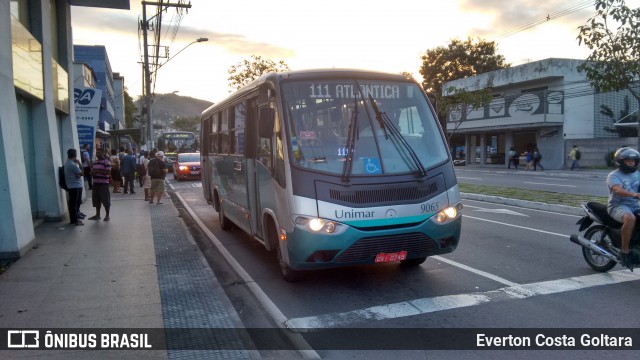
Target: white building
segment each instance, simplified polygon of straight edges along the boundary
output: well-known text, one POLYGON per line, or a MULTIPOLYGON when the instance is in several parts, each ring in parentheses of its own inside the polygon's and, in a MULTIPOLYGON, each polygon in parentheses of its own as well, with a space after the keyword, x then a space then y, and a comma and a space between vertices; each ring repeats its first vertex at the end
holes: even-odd
MULTIPOLYGON (((447 120, 447 132, 453 132, 451 147, 457 158, 460 149, 464 153, 467 163, 494 164, 508 164, 506 157, 511 146, 520 153, 538 148, 542 154, 545 168, 556 169, 565 167, 567 151, 573 144, 584 145, 586 139, 613 138, 610 147, 614 149, 622 142, 636 143, 635 132, 633 140, 621 139, 619 135, 624 134, 624 123, 636 118, 631 116, 619 121, 627 113, 637 113, 637 102, 625 91, 601 94, 596 94, 583 73, 578 72, 577 68, 584 60, 552 58, 486 73, 445 83, 443 89, 451 87, 472 91, 490 88, 495 99, 487 106, 476 110, 462 106, 451 111, 447 120), (610 109, 610 115, 605 115, 606 109, 610 109)), ((588 151, 593 155, 593 165, 605 165, 604 156, 608 149, 588 151)), ((638 122, 634 120, 632 126, 638 122)))
POLYGON ((41 1, 19 0, 0 0, 0 95, 0 129, 0 212, 2 216, 0 223, 0 258, 20 257, 31 248, 35 239, 34 226, 43 221, 61 221, 67 215, 66 192, 57 187, 57 169, 66 159, 66 149, 79 147, 73 102, 73 64, 71 22, 71 6, 83 6, 122 9, 129 9, 130 0, 61 0, 41 1))

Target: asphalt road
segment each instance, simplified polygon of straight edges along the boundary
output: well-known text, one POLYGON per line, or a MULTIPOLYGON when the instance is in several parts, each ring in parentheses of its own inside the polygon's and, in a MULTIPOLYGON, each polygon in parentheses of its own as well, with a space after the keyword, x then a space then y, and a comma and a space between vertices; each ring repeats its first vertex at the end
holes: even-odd
MULTIPOLYGON (((204 201, 199 182, 177 182, 170 180, 171 185, 206 228, 251 278, 248 282, 229 269, 217 269, 217 274, 248 327, 263 326, 265 322, 264 313, 278 314, 275 322, 291 328, 313 328, 336 327, 348 329, 388 329, 379 340, 369 339, 373 345, 408 328, 434 330, 426 336, 435 336, 438 330, 464 328, 479 332, 492 329, 532 328, 537 332, 564 331, 570 328, 640 328, 640 317, 634 315, 640 290, 638 284, 640 274, 630 272, 619 266, 606 274, 595 273, 583 260, 580 248, 567 239, 576 229, 577 216, 533 210, 469 200, 464 200, 462 237, 458 248, 453 254, 432 257, 419 267, 405 270, 396 264, 372 265, 310 272, 300 283, 288 283, 282 279, 275 256, 238 229, 227 232, 220 230, 216 211, 204 201), (261 289, 256 302, 249 301, 247 287, 261 289)), ((347 358, 378 359, 400 356, 411 359, 509 358, 616 359, 628 356, 630 352, 598 350, 566 351, 492 351, 354 350, 325 350, 321 339, 311 333, 300 333, 322 358, 335 359, 347 358)), ((224 263, 219 257, 211 262, 224 263)))

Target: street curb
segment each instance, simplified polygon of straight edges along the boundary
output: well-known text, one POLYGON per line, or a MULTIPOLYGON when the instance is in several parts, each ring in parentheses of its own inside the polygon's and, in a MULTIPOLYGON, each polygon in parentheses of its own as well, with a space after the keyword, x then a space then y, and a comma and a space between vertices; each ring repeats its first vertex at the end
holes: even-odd
MULTIPOLYGON (((227 262, 241 278, 244 284, 257 300, 276 324, 284 326, 288 320, 284 314, 277 307, 264 292, 260 287, 250 276, 228 251, 222 243, 204 224, 182 196, 177 192, 173 192, 196 224, 205 235, 221 254, 227 262)), ((311 360, 321 359, 320 355, 308 344, 302 335, 292 332, 285 333, 296 348, 295 350, 300 354, 302 359, 313 359, 311 360)), ((225 298, 227 293, 224 293, 225 298)))
POLYGON ((582 208, 563 205, 552 204, 516 199, 497 196, 493 196, 480 194, 466 193, 460 193, 462 199, 476 200, 500 204, 515 206, 531 209, 547 211, 560 213, 579 216, 583 216, 585 214, 582 208))

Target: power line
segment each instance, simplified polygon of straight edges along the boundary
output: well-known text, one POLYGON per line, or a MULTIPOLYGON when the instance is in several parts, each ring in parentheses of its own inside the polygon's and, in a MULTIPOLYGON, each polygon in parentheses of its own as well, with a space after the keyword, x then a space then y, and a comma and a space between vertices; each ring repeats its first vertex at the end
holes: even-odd
POLYGON ((532 28, 537 26, 541 24, 581 10, 589 7, 594 5, 594 0, 586 0, 572 6, 568 8, 548 15, 544 18, 537 20, 525 25, 509 30, 506 32, 495 37, 493 40, 503 39, 510 36, 532 28))

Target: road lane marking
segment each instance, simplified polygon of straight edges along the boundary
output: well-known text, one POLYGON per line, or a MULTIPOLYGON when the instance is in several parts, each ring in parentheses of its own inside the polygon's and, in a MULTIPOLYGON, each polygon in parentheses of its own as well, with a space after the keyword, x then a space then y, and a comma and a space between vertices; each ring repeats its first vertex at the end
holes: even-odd
POLYGON ((472 202, 479 202, 485 204, 490 204, 494 206, 506 207, 510 207, 515 208, 522 210, 531 211, 542 212, 556 215, 560 215, 572 217, 576 218, 580 218, 583 216, 579 216, 571 214, 562 213, 546 210, 523 208, 519 206, 505 204, 501 204, 489 202, 481 200, 469 199, 464 199, 463 197, 462 201, 463 200, 464 207, 471 207, 473 206, 467 204, 467 202, 471 201, 472 202))
POLYGON ((344 312, 289 319, 285 325, 292 330, 302 332, 319 328, 344 327, 366 321, 391 319, 419 315, 460 308, 475 306, 492 302, 498 302, 517 299, 522 299, 571 291, 587 289, 592 287, 617 284, 627 282, 640 280, 640 273, 633 273, 627 270, 588 275, 563 279, 511 286, 491 291, 441 296, 429 298, 424 298, 348 311, 344 312))
POLYGON ((511 210, 499 208, 489 208, 476 206, 468 205, 464 205, 464 208, 468 208, 475 209, 474 211, 481 212, 487 212, 499 214, 505 214, 521 216, 529 217, 529 215, 521 213, 511 210))
POLYGON ((522 182, 526 184, 542 185, 546 185, 564 187, 570 187, 575 188, 578 186, 572 185, 559 184, 547 183, 529 182, 522 182))
POLYGON ((455 178, 459 179, 474 180, 482 180, 482 178, 465 177, 464 177, 458 176, 455 178))
POLYGON ((493 280, 508 286, 514 286, 518 285, 517 283, 510 281, 493 274, 485 272, 481 270, 477 269, 471 267, 454 261, 440 256, 432 256, 432 258, 446 263, 451 265, 468 271, 476 274, 493 280))
POLYGON ((543 230, 531 228, 523 226, 512 224, 497 221, 480 218, 467 215, 463 214, 463 217, 483 221, 499 224, 507 226, 519 228, 547 234, 552 235, 568 238, 570 237, 569 235, 551 232, 543 230))

